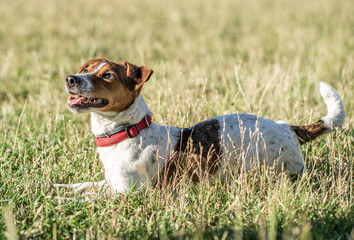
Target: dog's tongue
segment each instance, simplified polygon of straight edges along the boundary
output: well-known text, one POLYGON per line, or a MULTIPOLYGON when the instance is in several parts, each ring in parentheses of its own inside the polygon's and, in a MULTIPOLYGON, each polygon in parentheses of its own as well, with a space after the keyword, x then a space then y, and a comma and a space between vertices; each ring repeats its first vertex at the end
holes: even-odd
POLYGON ((75 98, 71 96, 70 96, 68 100, 68 103, 72 105, 76 105, 82 103, 80 102, 84 102, 85 103, 87 99, 87 98, 82 97, 82 96, 75 98))

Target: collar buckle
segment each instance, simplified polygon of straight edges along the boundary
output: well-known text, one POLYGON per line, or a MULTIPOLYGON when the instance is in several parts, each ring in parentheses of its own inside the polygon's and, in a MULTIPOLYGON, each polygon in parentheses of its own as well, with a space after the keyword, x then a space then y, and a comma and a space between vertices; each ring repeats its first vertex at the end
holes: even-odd
POLYGON ((125 129, 126 135, 127 133, 128 138, 132 138, 138 135, 139 135, 140 131, 137 125, 133 125, 125 129), (132 127, 135 127, 137 131, 137 134, 135 136, 131 135, 129 131, 132 127))

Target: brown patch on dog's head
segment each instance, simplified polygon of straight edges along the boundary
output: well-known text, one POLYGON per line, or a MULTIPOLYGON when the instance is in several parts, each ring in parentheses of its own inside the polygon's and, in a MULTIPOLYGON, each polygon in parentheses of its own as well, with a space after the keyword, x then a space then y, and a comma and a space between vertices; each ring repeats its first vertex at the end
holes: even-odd
POLYGON ((75 96, 78 95, 78 98, 69 98, 69 108, 77 112, 83 112, 78 109, 85 109, 87 105, 92 99, 103 99, 106 104, 97 108, 90 105, 90 108, 84 112, 96 110, 103 112, 121 112, 128 108, 140 94, 143 84, 149 80, 153 72, 151 69, 145 66, 138 66, 128 62, 120 63, 111 62, 105 59, 100 58, 98 59, 92 59, 79 68, 77 74, 68 76, 66 83, 66 88, 69 93, 75 96), (82 97, 82 101, 76 100, 82 97))
POLYGON ((95 58, 97 59, 92 59, 87 62, 83 65, 77 70, 77 74, 82 73, 84 74, 87 73, 91 72, 98 67, 100 63, 105 62, 110 62, 106 59, 102 58, 95 58))

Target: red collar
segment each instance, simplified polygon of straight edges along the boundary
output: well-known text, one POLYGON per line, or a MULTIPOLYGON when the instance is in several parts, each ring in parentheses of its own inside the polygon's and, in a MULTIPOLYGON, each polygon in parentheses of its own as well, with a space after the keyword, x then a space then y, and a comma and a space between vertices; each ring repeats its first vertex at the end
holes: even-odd
POLYGON ((140 122, 134 125, 129 126, 122 131, 118 132, 106 137, 96 137, 96 142, 99 147, 106 147, 114 145, 126 139, 135 137, 136 136, 140 133, 140 131, 150 126, 152 119, 150 115, 146 115, 140 122))

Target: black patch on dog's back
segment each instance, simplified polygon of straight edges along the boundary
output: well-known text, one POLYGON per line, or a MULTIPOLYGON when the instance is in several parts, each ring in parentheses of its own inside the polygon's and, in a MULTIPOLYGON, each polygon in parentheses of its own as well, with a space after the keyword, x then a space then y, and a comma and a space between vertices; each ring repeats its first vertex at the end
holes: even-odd
POLYGON ((175 180, 179 180, 179 177, 186 173, 191 177, 194 182, 199 181, 201 174, 213 175, 217 171, 220 160, 221 151, 220 138, 220 125, 218 120, 212 119, 197 124, 190 128, 181 129, 179 139, 175 145, 173 154, 164 167, 163 177, 159 179, 166 183, 171 181, 171 177, 175 180))
POLYGON ((220 126, 218 120, 214 119, 199 123, 194 126, 190 128, 185 129, 181 129, 179 140, 175 146, 173 150, 183 153, 188 150, 188 146, 190 143, 194 150, 194 153, 199 155, 202 151, 202 156, 206 157, 211 147, 215 148, 219 153, 220 148, 220 143, 219 134, 220 126))

